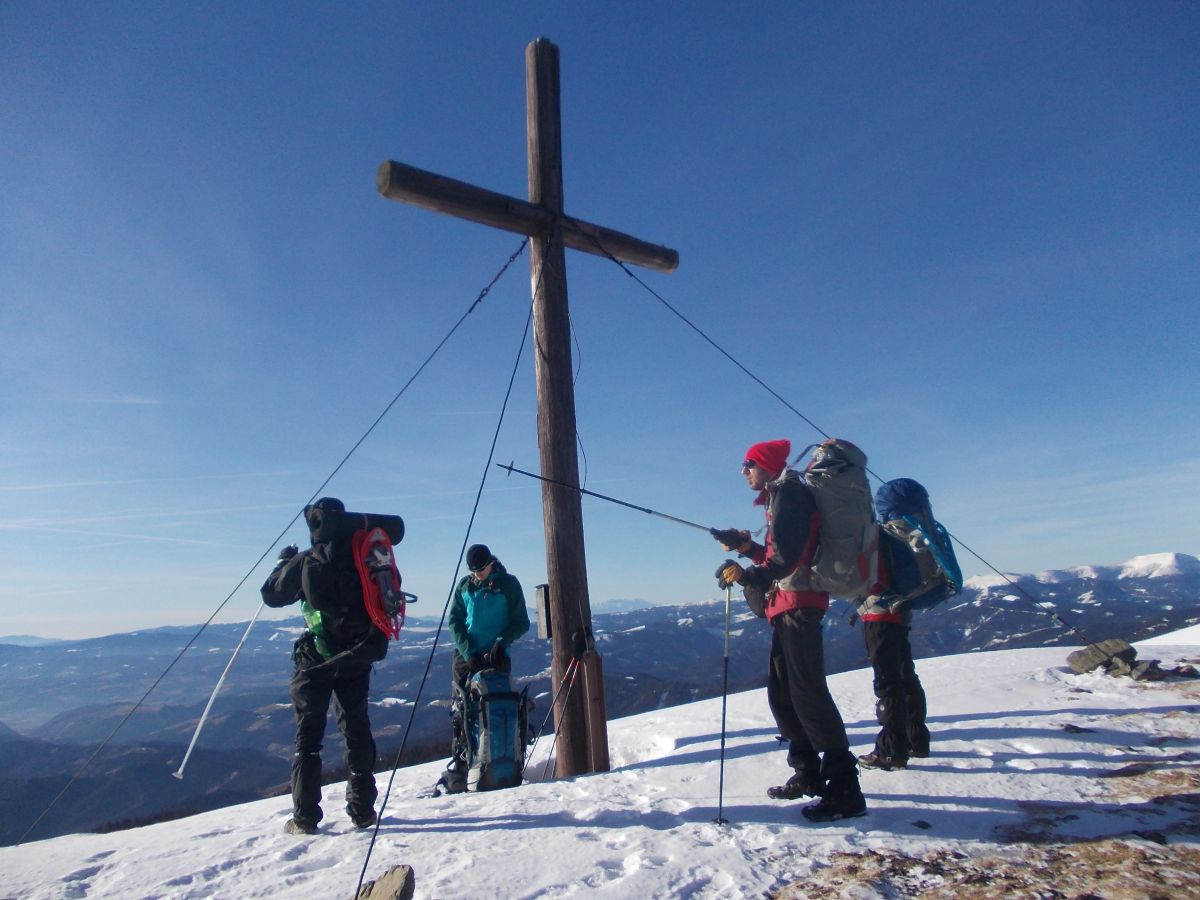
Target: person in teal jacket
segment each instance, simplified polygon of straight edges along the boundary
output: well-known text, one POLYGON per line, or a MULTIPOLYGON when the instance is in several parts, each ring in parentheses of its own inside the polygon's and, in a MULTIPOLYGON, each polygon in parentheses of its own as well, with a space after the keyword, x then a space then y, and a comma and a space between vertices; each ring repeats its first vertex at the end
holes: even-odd
POLYGON ((454 730, 453 755, 449 768, 451 773, 460 774, 465 778, 468 751, 463 712, 468 683, 472 674, 483 669, 498 669, 505 672, 511 672, 510 645, 529 630, 530 623, 521 586, 517 578, 509 573, 485 544, 474 544, 467 550, 466 563, 470 574, 463 577, 456 586, 448 617, 454 648, 452 659, 452 721, 454 730))

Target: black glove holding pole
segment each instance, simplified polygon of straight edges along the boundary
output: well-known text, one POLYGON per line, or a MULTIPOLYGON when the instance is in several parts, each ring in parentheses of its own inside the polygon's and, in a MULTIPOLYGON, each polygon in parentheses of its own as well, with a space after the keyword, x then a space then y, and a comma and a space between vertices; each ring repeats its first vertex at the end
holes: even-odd
POLYGON ((735 551, 741 554, 746 554, 752 547, 751 535, 749 531, 730 528, 728 529, 712 529, 710 533, 722 546, 727 551, 735 551))
POLYGON ((740 584, 744 575, 745 571, 741 565, 731 559, 726 559, 717 569, 715 574, 717 579, 718 586, 721 590, 725 590, 735 583, 740 584))

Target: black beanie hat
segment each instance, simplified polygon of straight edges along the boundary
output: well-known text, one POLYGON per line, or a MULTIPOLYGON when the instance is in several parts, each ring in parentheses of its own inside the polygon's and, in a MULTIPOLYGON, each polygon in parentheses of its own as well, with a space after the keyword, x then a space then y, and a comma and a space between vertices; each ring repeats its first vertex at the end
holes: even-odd
POLYGON ((488 547, 482 544, 476 544, 469 547, 466 554, 466 563, 469 570, 476 571, 483 568, 493 561, 494 557, 488 547))
POLYGON ((306 521, 309 527, 312 543, 316 544, 332 540, 340 525, 345 508, 344 503, 339 499, 331 497, 320 498, 315 504, 306 508, 305 513, 306 521))

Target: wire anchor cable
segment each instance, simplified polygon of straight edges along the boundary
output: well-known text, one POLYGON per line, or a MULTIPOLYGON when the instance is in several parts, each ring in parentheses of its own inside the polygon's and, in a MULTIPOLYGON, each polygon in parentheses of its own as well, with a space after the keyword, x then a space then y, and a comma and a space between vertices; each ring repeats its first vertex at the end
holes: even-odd
MULTIPOLYGON (((561 695, 563 685, 566 685, 566 693, 563 699, 563 722, 560 722, 558 730, 560 731, 570 710, 569 701, 580 670, 577 657, 573 657, 572 661, 576 663, 574 670, 569 664, 564 676, 563 681, 560 685, 559 691, 561 695)), ((541 780, 544 782, 552 760, 554 764, 553 775, 557 778, 557 769, 558 759, 555 745, 552 744, 543 768, 541 780)))
MULTIPOLYGON (((360 873, 355 896, 361 892, 369 863, 378 835, 383 816, 394 782, 433 662, 444 626, 468 544, 498 440, 515 380, 529 335, 533 311, 531 303, 521 342, 513 367, 499 417, 496 426, 460 551, 450 589, 447 596, 426 664, 391 771, 360 873)), ((515 254, 508 262, 516 258, 515 254)))
MULTIPOLYGON (((608 251, 595 236, 582 229, 581 230, 603 255, 616 265, 724 357, 806 423, 827 439, 833 437, 791 404, 692 322, 620 260, 608 251)), ((947 530, 949 537, 995 574, 1004 579, 1014 590, 1039 607, 1039 611, 1045 613, 1045 609, 1040 608, 1044 601, 1030 593, 952 533, 947 530)), ((1052 618, 1080 638, 1086 646, 1095 646, 1080 629, 1066 621, 1058 612, 1053 612, 1052 618)), ((866 471, 880 483, 886 481, 868 467, 866 471)))
MULTIPOLYGON (((598 249, 602 255, 609 259, 712 347, 786 407, 827 439, 833 437, 800 411, 711 338, 643 280, 624 263, 608 251, 595 236, 585 229, 580 229, 598 249)), ((578 226, 578 220, 570 219, 578 226)))
MULTIPOLYGON (((554 694, 546 714, 527 755, 527 765, 532 758, 539 742, 565 688, 574 681, 575 675, 579 665, 579 659, 576 655, 569 661, 558 689, 554 694)), ((543 774, 543 781, 545 774, 545 768, 543 774)), ((548 754, 547 763, 550 759, 548 754)))

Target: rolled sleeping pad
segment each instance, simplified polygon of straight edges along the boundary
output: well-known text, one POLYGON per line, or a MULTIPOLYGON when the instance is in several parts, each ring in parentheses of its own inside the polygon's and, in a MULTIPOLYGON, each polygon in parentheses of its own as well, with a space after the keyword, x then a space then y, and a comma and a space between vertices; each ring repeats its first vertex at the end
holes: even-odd
POLYGON ((388 536, 393 547, 401 542, 405 533, 405 527, 403 519, 397 515, 365 513, 347 511, 341 514, 342 519, 339 530, 343 534, 348 536, 361 529, 369 531, 375 528, 382 528, 388 536))

